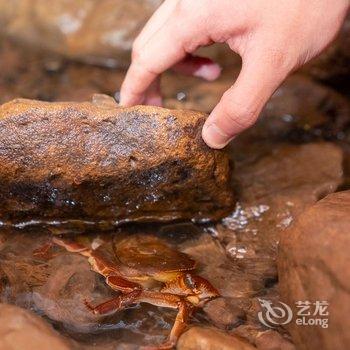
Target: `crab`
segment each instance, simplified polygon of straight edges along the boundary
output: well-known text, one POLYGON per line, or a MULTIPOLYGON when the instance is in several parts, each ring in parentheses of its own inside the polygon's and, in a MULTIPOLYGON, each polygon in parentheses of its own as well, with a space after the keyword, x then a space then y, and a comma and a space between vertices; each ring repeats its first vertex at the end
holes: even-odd
POLYGON ((105 244, 101 243, 88 245, 82 243, 77 240, 71 240, 56 237, 52 239, 54 243, 73 253, 78 253, 88 258, 92 270, 104 276, 106 283, 114 290, 120 292, 117 296, 94 307, 90 302, 85 301, 86 306, 95 314, 105 315, 120 311, 136 303, 147 303, 161 307, 177 309, 178 312, 169 336, 166 342, 156 347, 148 347, 148 349, 170 349, 175 346, 179 337, 186 328, 190 317, 196 307, 201 307, 209 300, 219 296, 219 292, 205 279, 193 273, 196 267, 196 262, 187 255, 171 248, 162 240, 154 236, 148 235, 137 234, 116 238, 112 241, 112 250, 104 248, 105 244))

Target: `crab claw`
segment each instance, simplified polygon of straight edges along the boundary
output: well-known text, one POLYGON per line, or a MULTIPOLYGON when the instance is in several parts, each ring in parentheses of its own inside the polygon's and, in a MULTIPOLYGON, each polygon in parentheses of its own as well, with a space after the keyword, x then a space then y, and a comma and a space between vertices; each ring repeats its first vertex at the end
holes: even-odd
POLYGON ((92 305, 89 301, 85 299, 84 302, 85 305, 93 314, 98 315, 105 315, 112 314, 118 311, 120 306, 119 304, 116 304, 114 299, 108 301, 99 305, 95 306, 92 305))
POLYGON ((194 295, 189 295, 187 298, 189 301, 196 305, 202 301, 214 298, 220 295, 217 289, 210 284, 207 280, 199 276, 188 273, 184 277, 184 283, 192 290, 194 295))
POLYGON ((179 275, 176 279, 170 281, 162 288, 162 292, 167 293, 172 293, 185 296, 188 301, 195 305, 199 305, 203 301, 214 298, 220 296, 220 294, 217 289, 210 284, 207 280, 197 275, 189 273, 184 273, 179 275))
POLYGON ((138 298, 142 291, 140 290, 135 290, 129 293, 119 295, 100 304, 94 307, 90 302, 85 299, 84 303, 89 310, 93 313, 99 315, 108 315, 120 311, 137 302, 138 302, 138 298))

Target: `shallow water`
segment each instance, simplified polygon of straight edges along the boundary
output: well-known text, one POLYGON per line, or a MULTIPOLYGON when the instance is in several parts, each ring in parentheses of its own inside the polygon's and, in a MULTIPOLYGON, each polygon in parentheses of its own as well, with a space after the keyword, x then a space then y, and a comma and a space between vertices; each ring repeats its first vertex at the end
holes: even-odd
MULTIPOLYGON (((209 280, 220 292, 222 297, 209 303, 192 317, 191 324, 208 325, 245 338, 254 345, 257 332, 267 331, 256 319, 259 308, 258 296, 278 300, 278 280, 276 262, 279 234, 293 222, 293 218, 307 206, 329 193, 348 185, 343 180, 343 151, 349 148, 349 108, 347 100, 331 91, 302 77, 295 76, 279 89, 263 113, 263 117, 258 124, 233 142, 231 154, 235 162, 234 187, 238 200, 235 211, 219 223, 198 225, 183 223, 163 225, 136 225, 117 228, 108 234, 94 231, 93 236, 111 237, 125 232, 156 235, 178 250, 187 254, 198 262, 198 274, 209 280)), ((142 304, 108 317, 96 317, 88 311, 82 300, 86 298, 97 304, 116 294, 105 283, 103 278, 90 270, 90 266, 84 257, 67 252, 56 246, 42 250, 51 240, 52 234, 71 233, 58 227, 21 227, 3 229, 0 234, 0 301, 31 309, 53 325, 61 334, 72 340, 72 347, 85 349, 136 348, 140 345, 160 343, 166 338, 176 315, 176 311, 142 304)), ((18 96, 48 100, 86 100, 95 92, 114 94, 115 87, 120 83, 124 72, 66 62, 56 58, 43 58, 37 54, 26 53, 28 65, 21 58, 23 53, 7 43, 0 52, 0 63, 10 68, 0 77, 1 103, 18 96)), ((238 70, 234 67, 216 83, 210 84, 191 78, 180 78, 169 75, 165 78, 165 105, 210 111, 220 95, 229 84, 231 75, 238 70)), ((279 328, 278 333, 288 336, 283 329, 279 328)))

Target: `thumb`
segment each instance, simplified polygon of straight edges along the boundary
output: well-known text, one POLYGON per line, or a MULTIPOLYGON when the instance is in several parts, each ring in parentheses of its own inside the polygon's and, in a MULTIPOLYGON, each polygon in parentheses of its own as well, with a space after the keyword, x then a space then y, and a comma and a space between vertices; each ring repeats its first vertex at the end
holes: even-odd
POLYGON ((254 59, 247 57, 247 62, 243 61, 242 69, 234 85, 225 92, 220 101, 207 119, 202 131, 202 137, 209 147, 218 149, 222 148, 238 134, 255 123, 262 109, 275 90, 283 81, 290 70, 281 62, 276 62, 273 64, 274 59, 266 59, 265 64, 261 57, 254 59))

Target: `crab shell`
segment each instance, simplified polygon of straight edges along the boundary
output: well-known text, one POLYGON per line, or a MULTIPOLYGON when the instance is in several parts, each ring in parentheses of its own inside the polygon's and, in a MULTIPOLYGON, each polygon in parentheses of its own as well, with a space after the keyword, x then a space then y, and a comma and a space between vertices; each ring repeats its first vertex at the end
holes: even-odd
POLYGON ((144 276, 150 277, 161 282, 166 282, 174 279, 179 275, 187 271, 193 271, 196 267, 196 262, 187 255, 171 248, 158 237, 142 234, 144 235, 134 235, 119 239, 115 239, 113 243, 113 249, 117 260, 118 258, 122 269, 124 266, 124 273, 129 276, 135 278, 144 276))

